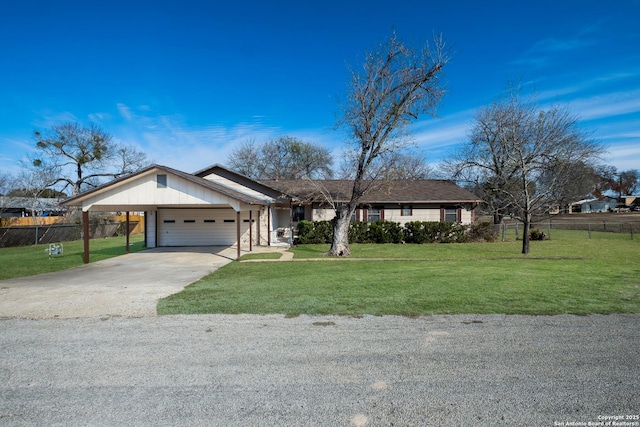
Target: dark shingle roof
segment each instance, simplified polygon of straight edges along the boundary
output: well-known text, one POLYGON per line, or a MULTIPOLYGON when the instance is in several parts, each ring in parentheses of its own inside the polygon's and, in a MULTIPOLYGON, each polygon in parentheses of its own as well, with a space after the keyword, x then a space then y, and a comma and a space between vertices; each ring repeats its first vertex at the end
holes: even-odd
MULTIPOLYGON (((480 198, 450 181, 444 180, 395 180, 397 181, 364 182, 364 187, 371 186, 361 199, 359 203, 462 203, 481 202, 480 198)), ((280 189, 284 193, 300 200, 311 201, 322 201, 322 193, 329 193, 335 201, 340 202, 348 201, 354 181, 342 180, 320 180, 316 181, 300 180, 282 180, 278 181, 260 181, 271 187, 280 189)))

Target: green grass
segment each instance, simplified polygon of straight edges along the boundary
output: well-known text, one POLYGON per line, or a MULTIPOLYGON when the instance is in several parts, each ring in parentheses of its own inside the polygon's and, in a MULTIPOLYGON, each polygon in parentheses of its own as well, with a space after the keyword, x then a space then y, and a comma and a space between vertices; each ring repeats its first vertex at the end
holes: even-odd
POLYGON ((521 242, 415 245, 351 245, 352 258, 370 258, 363 260, 318 261, 328 249, 328 245, 305 245, 292 249, 296 259, 309 259, 305 262, 232 263, 186 288, 181 292, 161 300, 158 305, 158 314, 235 313, 278 314, 395 315, 459 314, 464 313, 545 314, 640 313, 640 239, 631 240, 628 236, 603 233, 590 241, 584 234, 568 231, 554 231, 554 240, 531 243, 531 255, 520 255, 521 242))
MULTIPOLYGON (((83 241, 77 241, 63 242, 64 248, 64 255, 49 258, 46 251, 49 245, 40 245, 6 248, 0 248, 0 280, 33 275, 71 268, 83 264, 83 241)), ((113 237, 115 238, 96 239, 90 241, 90 262, 101 260, 125 254, 125 237, 113 237)), ((136 252, 144 249, 143 235, 130 235, 130 252, 136 252)))
POLYGON ((280 258, 281 258, 282 254, 278 252, 267 252, 263 253, 259 253, 249 254, 243 255, 240 259, 241 261, 254 260, 260 260, 269 259, 276 260, 280 258))

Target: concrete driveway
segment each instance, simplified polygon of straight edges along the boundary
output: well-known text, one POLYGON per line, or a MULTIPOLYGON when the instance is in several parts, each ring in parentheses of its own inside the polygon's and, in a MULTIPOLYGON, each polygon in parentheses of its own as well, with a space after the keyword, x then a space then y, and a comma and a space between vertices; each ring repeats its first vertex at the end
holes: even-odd
POLYGON ((236 248, 222 247, 184 248, 157 248, 125 255, 67 270, 28 277, 0 281, 0 318, 30 318, 34 319, 92 317, 105 315, 135 317, 156 315, 156 304, 159 299, 180 291, 186 286, 235 259, 236 248))

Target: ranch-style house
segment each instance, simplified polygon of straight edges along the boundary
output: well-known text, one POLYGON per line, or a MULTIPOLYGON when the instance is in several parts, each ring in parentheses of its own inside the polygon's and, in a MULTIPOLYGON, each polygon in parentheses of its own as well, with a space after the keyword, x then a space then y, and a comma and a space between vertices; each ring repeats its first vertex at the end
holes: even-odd
MULTIPOLYGON (((125 176, 63 201, 62 206, 82 208, 85 243, 85 263, 89 258, 88 226, 90 212, 127 212, 144 212, 145 230, 145 246, 149 248, 169 246, 237 246, 238 258, 242 248, 251 251, 254 245, 274 245, 290 243, 292 231, 300 220, 331 220, 334 215, 325 195, 336 203, 345 201, 350 191, 350 181, 339 180, 317 181, 256 181, 219 165, 209 167, 192 174, 160 165, 152 165, 135 173, 125 176)), ((481 202, 477 196, 446 180, 404 180, 379 183, 364 196, 354 216, 354 221, 369 221, 386 220, 404 223, 411 221, 447 221, 468 224, 474 221, 474 208, 481 202)))

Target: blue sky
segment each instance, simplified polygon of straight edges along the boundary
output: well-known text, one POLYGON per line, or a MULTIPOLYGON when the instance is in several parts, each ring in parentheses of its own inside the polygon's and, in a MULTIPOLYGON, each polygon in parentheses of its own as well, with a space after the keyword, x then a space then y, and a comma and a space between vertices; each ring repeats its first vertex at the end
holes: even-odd
POLYGON ((18 160, 34 149, 33 131, 62 121, 97 122, 118 141, 142 148, 154 162, 192 172, 214 163, 223 163, 234 146, 250 139, 260 142, 285 134, 325 146, 337 154, 344 145, 342 132, 333 130, 339 108, 338 100, 347 92, 348 68, 360 65, 364 52, 395 31, 403 41, 419 45, 440 31, 455 53, 446 71, 447 94, 439 108, 439 118, 421 117, 413 128, 416 145, 435 163, 464 142, 475 110, 495 100, 511 79, 536 92, 540 105, 555 103, 568 106, 609 150, 604 161, 622 170, 640 167, 640 1, 543 0, 529 1, 335 1, 148 1, 2 0, 0 18, 0 171, 17 172, 18 160))

